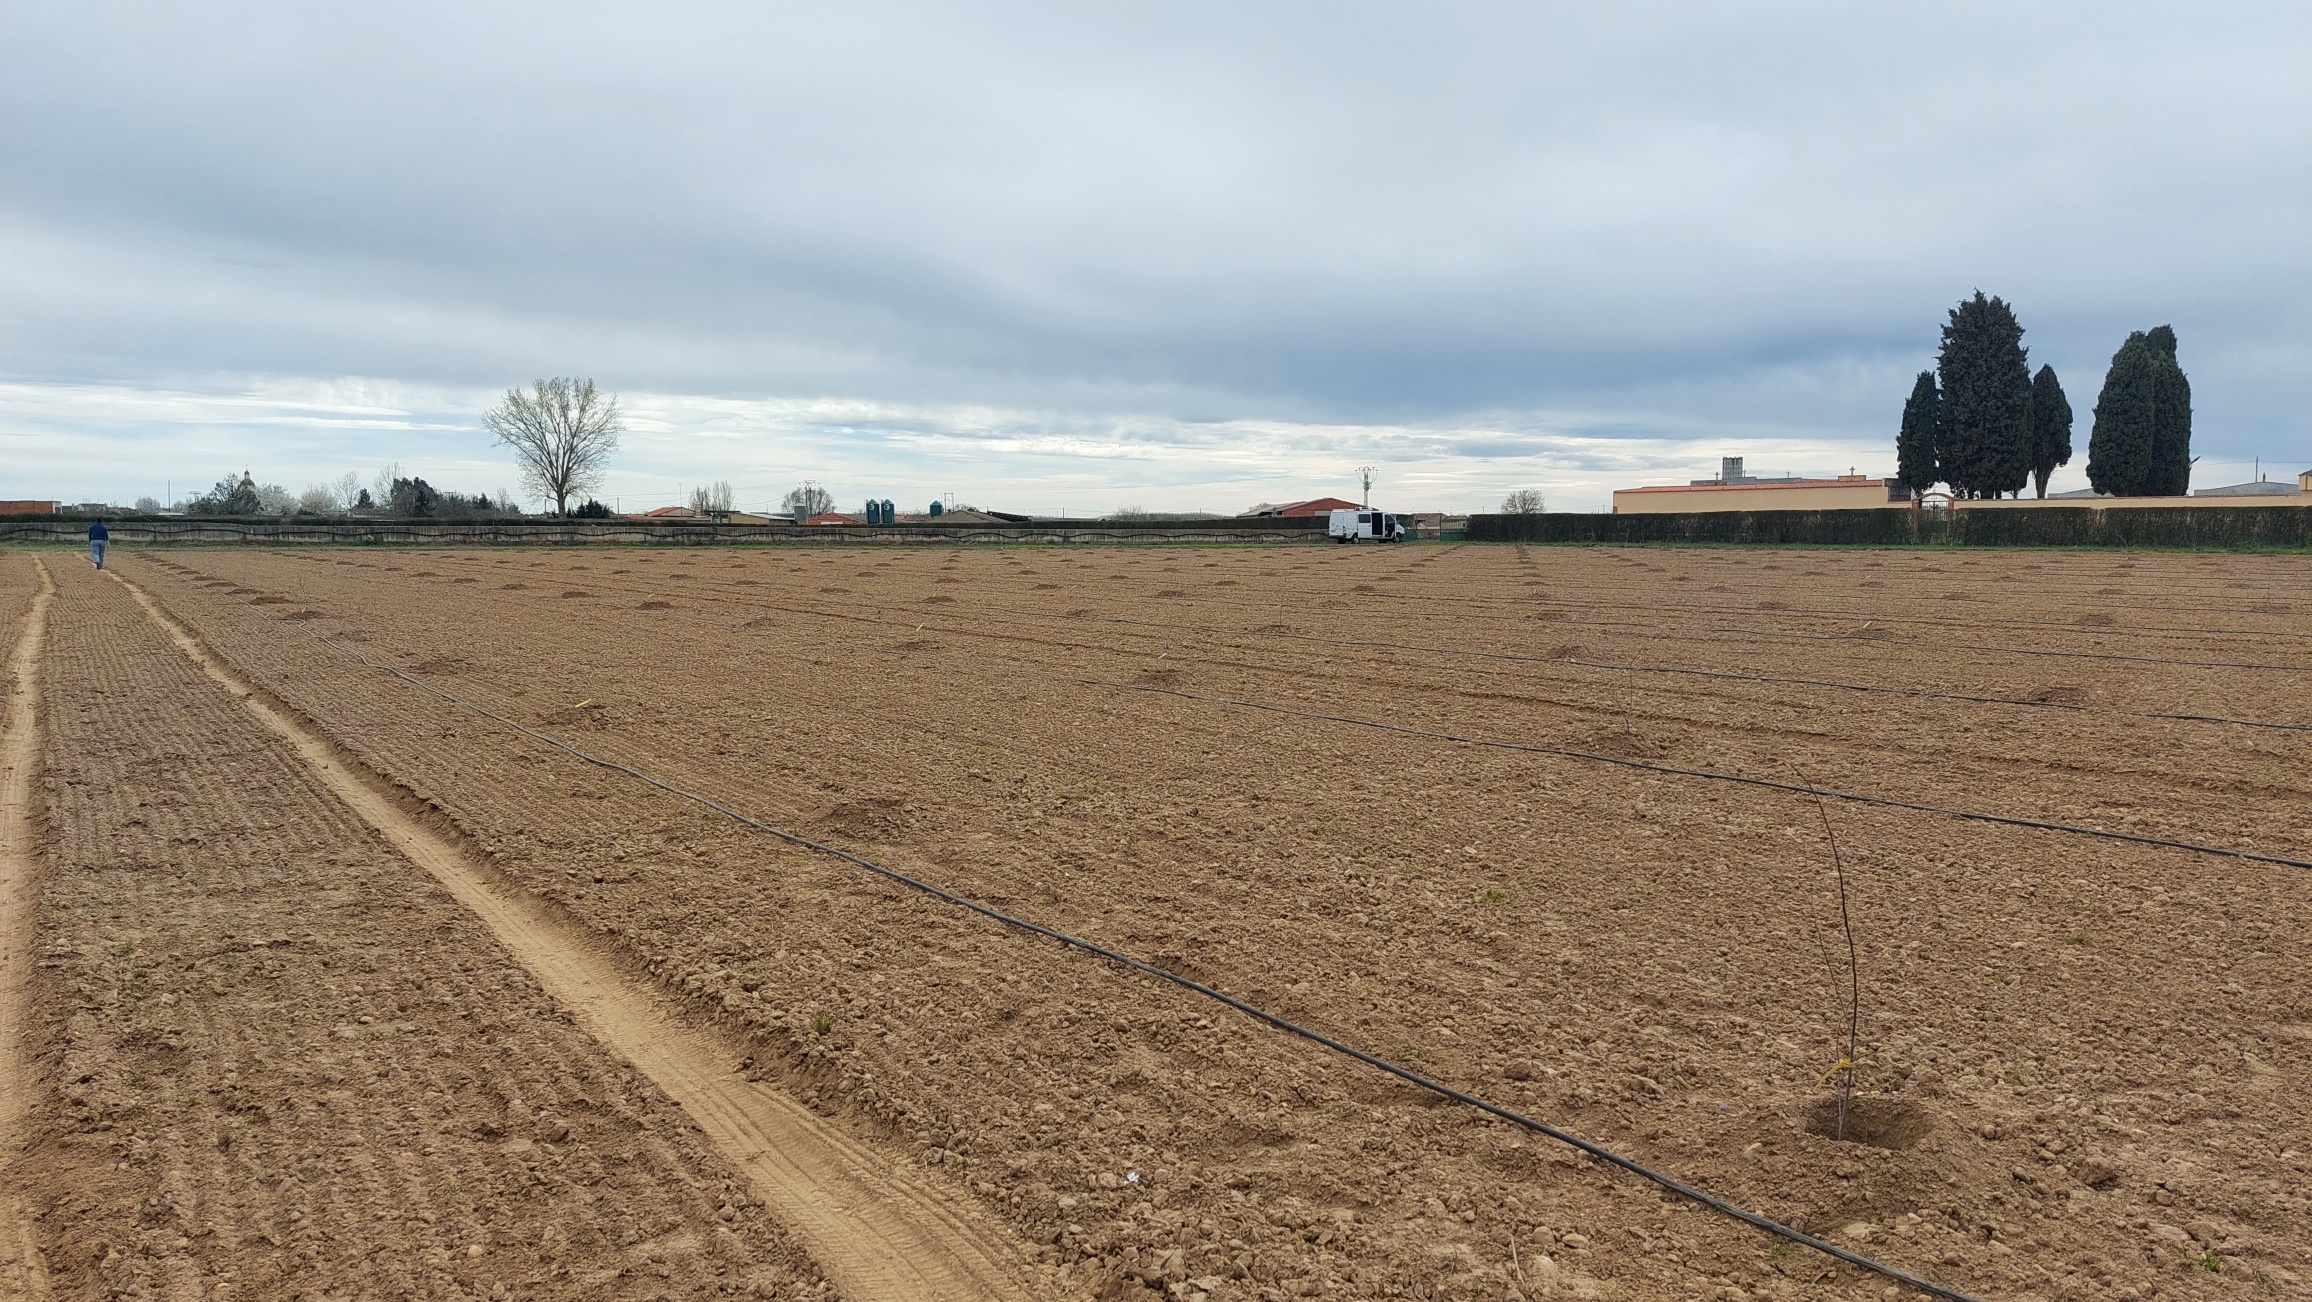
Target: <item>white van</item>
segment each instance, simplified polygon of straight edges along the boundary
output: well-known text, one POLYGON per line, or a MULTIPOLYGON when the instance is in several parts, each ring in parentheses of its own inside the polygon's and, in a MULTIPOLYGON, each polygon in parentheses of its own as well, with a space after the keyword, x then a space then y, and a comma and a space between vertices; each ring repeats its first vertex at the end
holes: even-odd
POLYGON ((1337 543, 1351 543, 1362 540, 1401 542, 1406 536, 1404 528, 1395 516, 1369 509, 1334 509, 1329 513, 1328 534, 1337 543))

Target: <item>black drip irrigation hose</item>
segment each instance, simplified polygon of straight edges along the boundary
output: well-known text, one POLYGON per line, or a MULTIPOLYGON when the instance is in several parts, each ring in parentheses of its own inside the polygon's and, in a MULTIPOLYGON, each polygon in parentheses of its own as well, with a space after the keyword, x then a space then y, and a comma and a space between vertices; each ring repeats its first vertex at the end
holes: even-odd
POLYGON ((1261 634, 1267 636, 1296 638, 1340 645, 1392 649, 1517 661, 1560 663, 1588 668, 1626 672, 1696 676, 1715 679, 1820 687, 1849 691, 2030 708, 2045 708, 2091 714, 2210 723, 2277 730, 2312 731, 2312 725, 2284 723, 2178 712, 2138 711, 2054 701, 1998 697, 1932 690, 1698 668, 1595 661, 1572 657, 1553 657, 1460 648, 1444 648, 1392 642, 1330 639, 1304 634, 1261 634))
POLYGON ((1209 986, 1106 946, 1024 919, 863 857, 756 819, 705 795, 675 785, 629 765, 594 755, 562 740, 455 695, 314 631, 306 621, 273 616, 251 606, 261 619, 295 626, 310 639, 363 665, 398 678, 425 693, 553 747, 585 763, 619 773, 798 847, 837 858, 892 882, 1025 933, 1045 938, 1179 987, 1222 1004, 1285 1033, 1317 1044, 1419 1088, 1564 1144, 1730 1218, 1947 1302, 1984 1302, 1976 1296, 1908 1272, 1781 1223, 1565 1130, 1456 1088, 1209 986))
MULTIPOLYGON (((1443 647, 1385 641, 1328 638, 1320 635, 1229 628, 1178 621, 1141 620, 1118 616, 1090 616, 1003 606, 983 608, 1001 614, 1052 621, 1194 631, 1226 637, 1269 638, 1523 662, 1556 663, 1609 671, 1695 676, 1716 679, 1820 687, 1857 692, 2019 707, 2053 709, 2093 715, 2169 720, 2286 731, 2312 731, 2312 725, 2182 712, 2148 711, 1817 679, 1686 667, 1595 661, 1572 657, 1543 656, 1457 647, 1443 647)), ((728 601, 755 609, 858 623, 875 623, 855 613, 755 601, 741 602, 734 595, 728 601)), ((1588 627, 1626 627, 1673 631, 1673 626, 1635 621, 1566 621, 1588 627)), ((1791 637, 1848 640, 1848 634, 1802 634, 1735 629, 1761 637, 1791 637)), ((942 626, 949 635, 995 637, 972 629, 942 626)), ((2018 648, 1955 646, 1978 650, 2012 650, 2021 655, 2042 653, 2018 648)), ((2220 665, 2226 662, 2180 662, 2138 657, 2150 663, 2220 665)), ((647 585, 610 585, 631 592, 649 591, 647 585)), ((1898 640, 1899 645, 1932 645, 1914 640, 1898 640)), ((1503 615, 1479 617, 1506 621, 1516 617, 1503 615)), ((2283 666, 2233 665, 2237 667, 2287 668, 2283 666)), ((2045 652, 2058 655, 2099 653, 2045 652)))
POLYGON ((1392 732, 1441 741, 1610 764, 1667 775, 1727 782, 1850 802, 1936 814, 1968 820, 2112 840, 2310 870, 2312 861, 2239 849, 2049 821, 1927 804, 1732 773, 1683 767, 1559 747, 1487 739, 1267 703, 1194 693, 1176 689, 1084 678, 1079 683, 1133 692, 1167 695, 1190 700, 1392 732))
POLYGON ((1331 638, 1313 634, 1233 629, 1218 626, 1112 617, 1078 617, 1006 607, 993 608, 1005 613, 1163 629, 1190 630, 1226 637, 1256 637, 1317 642, 1329 645, 1387 649, 1518 662, 1551 663, 1622 672, 1696 676, 1715 679, 1820 687, 1857 692, 2098 714, 2207 723, 2291 731, 2312 731, 2312 724, 2297 724, 2178 712, 2138 711, 2063 702, 1989 696, 1924 689, 1688 667, 1593 661, 1576 657, 1533 655, 1476 648, 1445 647, 1387 641, 1331 638))
MULTIPOLYGON (((1937 642, 1914 638, 1890 637, 1882 640, 1896 645, 1968 650, 1987 653, 2059 658, 2076 658, 2185 667, 2209 667, 2312 674, 2312 666, 2256 662, 2194 660, 2116 653, 2002 646, 1997 645, 1937 642)), ((1777 638, 1793 640, 1852 640, 1852 634, 1809 633, 1736 628, 1724 630, 1761 638, 1777 638)))

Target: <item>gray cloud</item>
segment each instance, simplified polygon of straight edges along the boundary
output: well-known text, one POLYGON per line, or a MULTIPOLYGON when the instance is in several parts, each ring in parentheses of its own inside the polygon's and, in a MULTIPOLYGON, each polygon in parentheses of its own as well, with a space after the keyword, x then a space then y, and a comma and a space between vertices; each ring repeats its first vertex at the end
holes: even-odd
POLYGON ((1941 312, 1978 285, 2019 304, 2036 358, 2056 364, 2081 411, 2127 329, 2176 324, 2211 453, 2305 455, 2311 100, 2306 12, 2283 4, 1872 9, 1841 5, 1473 6, 543 6, 422 4, 375 8, 97 4, 16 8, 0 54, 0 369, 21 381, 209 392, 347 375, 476 395, 537 373, 586 372, 625 392, 739 400, 852 399, 902 410, 937 434, 985 409, 1159 452, 1199 425, 1249 429, 1306 459, 1354 444, 1350 427, 1427 428, 1480 459, 1553 439, 1871 447, 1887 442, 1910 374, 1930 360, 1941 312))

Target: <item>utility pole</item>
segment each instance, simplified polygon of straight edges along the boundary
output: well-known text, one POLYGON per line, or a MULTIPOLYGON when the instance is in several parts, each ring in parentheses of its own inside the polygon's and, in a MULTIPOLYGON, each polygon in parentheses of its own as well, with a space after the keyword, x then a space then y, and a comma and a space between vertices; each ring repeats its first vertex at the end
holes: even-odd
POLYGON ((1370 494, 1373 478, 1376 468, 1372 466, 1361 466, 1357 468, 1362 480, 1363 496, 1362 506, 1366 509, 1370 510, 1370 494))

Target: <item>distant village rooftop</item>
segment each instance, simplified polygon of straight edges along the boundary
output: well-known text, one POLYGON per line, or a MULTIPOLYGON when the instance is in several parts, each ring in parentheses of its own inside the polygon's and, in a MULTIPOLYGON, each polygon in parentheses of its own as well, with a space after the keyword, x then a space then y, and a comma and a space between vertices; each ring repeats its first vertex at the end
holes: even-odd
POLYGON ((1713 511, 1861 509, 1881 508, 1909 499, 1899 481, 1854 473, 1828 478, 1783 477, 1763 478, 1746 474, 1743 457, 1724 457, 1718 477, 1681 484, 1646 486, 1613 491, 1611 508, 1615 514, 1713 511))

